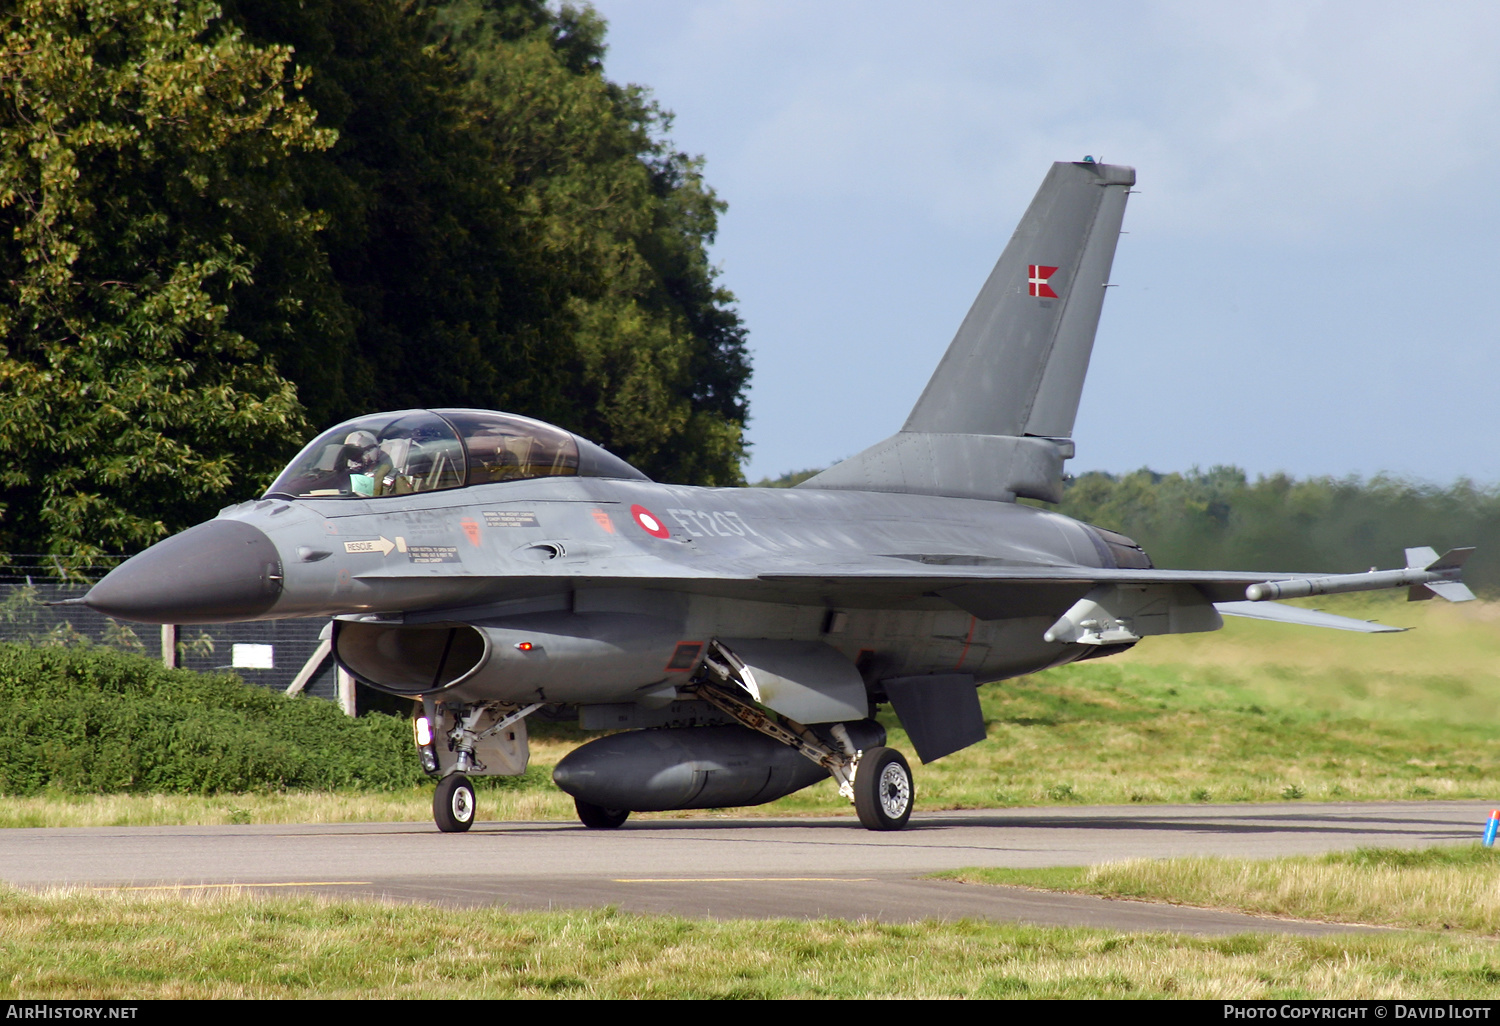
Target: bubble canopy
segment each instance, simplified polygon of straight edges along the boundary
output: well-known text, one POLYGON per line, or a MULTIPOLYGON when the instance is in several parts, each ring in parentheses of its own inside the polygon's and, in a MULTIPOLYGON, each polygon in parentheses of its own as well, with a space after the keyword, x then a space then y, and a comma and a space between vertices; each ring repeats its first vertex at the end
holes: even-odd
POLYGON ((371 415, 344 422, 320 434, 287 467, 266 492, 267 497, 300 498, 376 498, 554 476, 580 476, 647 480, 645 475, 597 445, 554 426, 520 416, 484 410, 444 409, 403 411, 371 415))

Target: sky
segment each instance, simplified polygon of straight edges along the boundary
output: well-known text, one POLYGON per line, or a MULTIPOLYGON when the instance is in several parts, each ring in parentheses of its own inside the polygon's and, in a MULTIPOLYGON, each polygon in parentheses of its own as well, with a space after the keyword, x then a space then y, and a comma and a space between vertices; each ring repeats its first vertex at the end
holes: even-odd
POLYGON ((834 463, 898 431, 1052 161, 1094 156, 1138 169, 1077 422, 1071 472, 1183 471, 1231 463, 1255 474, 1401 476, 1442 485, 1461 477, 1500 483, 1500 328, 1500 3, 1445 2, 1075 3, 847 0, 594 0, 609 26, 606 76, 646 87, 675 117, 668 135, 678 149, 704 157, 705 179, 728 204, 711 256, 746 325, 752 360, 749 480, 834 463))

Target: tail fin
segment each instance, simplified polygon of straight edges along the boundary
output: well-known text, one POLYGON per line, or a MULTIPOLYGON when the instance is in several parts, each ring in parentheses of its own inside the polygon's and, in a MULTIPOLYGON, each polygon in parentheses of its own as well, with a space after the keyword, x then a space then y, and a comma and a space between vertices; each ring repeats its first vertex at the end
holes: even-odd
POLYGON ((1136 182, 1133 168, 1087 162, 1054 164, 900 433, 802 483, 799 487, 933 494, 1012 501, 1017 495, 1060 502, 1063 461, 1073 455, 1071 435, 1129 189, 1136 182))

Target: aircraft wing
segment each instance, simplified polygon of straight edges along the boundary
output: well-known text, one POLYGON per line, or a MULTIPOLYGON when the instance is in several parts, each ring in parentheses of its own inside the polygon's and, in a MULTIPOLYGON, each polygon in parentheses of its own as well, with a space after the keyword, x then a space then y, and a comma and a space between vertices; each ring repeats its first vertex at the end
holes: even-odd
POLYGON ((1396 632, 1405 629, 1261 599, 1253 601, 1246 597, 1264 593, 1302 595, 1408 586, 1418 599, 1443 594, 1449 588, 1461 589, 1460 601, 1472 596, 1465 586, 1438 572, 1414 570, 1345 575, 1273 574, 1249 572, 1113 569, 1074 567, 1046 568, 991 567, 960 570, 940 577, 920 574, 894 575, 859 570, 846 577, 826 575, 804 579, 793 575, 765 575, 779 581, 814 579, 831 595, 853 580, 866 589, 902 585, 948 601, 982 620, 1055 613, 1090 606, 1089 598, 1112 604, 1100 592, 1109 585, 1144 586, 1154 589, 1188 586, 1206 598, 1220 614, 1302 625, 1368 633, 1396 632))
POLYGON ((857 582, 864 585, 899 585, 909 590, 920 585, 922 590, 940 593, 953 589, 972 589, 977 585, 996 585, 1008 589, 1033 586, 1084 586, 1084 590, 1099 584, 1189 584, 1198 588, 1211 602, 1245 600, 1247 588, 1258 583, 1320 579, 1316 574, 1217 571, 1097 568, 1078 566, 944 566, 922 565, 905 568, 859 566, 822 568, 805 572, 760 574, 758 579, 769 582, 821 582, 828 586, 857 582))
MULTIPOLYGON (((492 602, 573 589, 629 587, 680 591, 759 601, 817 601, 856 606, 904 604, 922 595, 955 606, 982 620, 1060 614, 1099 588, 1111 585, 1171 587, 1189 586, 1223 614, 1363 632, 1388 632, 1396 628, 1277 603, 1265 599, 1408 587, 1416 599, 1440 595, 1461 601, 1473 595, 1457 579, 1462 559, 1446 555, 1424 567, 1343 575, 1159 569, 1118 569, 1065 565, 970 565, 918 562, 906 557, 876 557, 858 564, 789 565, 783 570, 758 573, 724 564, 663 574, 660 563, 632 574, 623 566, 604 576, 587 564, 539 575, 491 577, 465 574, 470 586, 463 601, 407 617, 408 621, 435 619, 472 619, 494 614, 486 609, 492 602)), ((427 580, 431 578, 410 571, 363 573, 360 578, 427 580)))
MULTIPOLYGON (((611 573, 586 564, 536 575, 448 573, 445 580, 502 583, 515 592, 596 587, 653 587, 755 598, 773 598, 773 593, 818 594, 855 590, 861 593, 946 594, 956 590, 977 595, 990 588, 1010 592, 1023 589, 1049 588, 1085 592, 1097 584, 1192 584, 1212 601, 1245 600, 1247 587, 1260 583, 1321 579, 1317 575, 1183 570, 1108 569, 1077 566, 960 566, 948 565, 874 566, 864 563, 825 565, 756 573, 747 568, 739 572, 726 565, 663 574, 660 565, 637 573, 622 566, 611 573)), ((361 580, 407 580, 415 583, 433 580, 431 573, 404 569, 367 572, 356 575, 361 580)))
MULTIPOLYGON (((1452 601, 1468 601, 1475 597, 1460 580, 1463 565, 1473 551, 1472 547, 1453 549, 1439 557, 1429 548, 1407 549, 1408 566, 1404 569, 1348 574, 1284 573, 1155 569, 1114 569, 1067 565, 999 565, 999 560, 971 566, 954 562, 960 557, 918 557, 918 563, 909 567, 849 567, 836 573, 813 571, 801 574, 761 574, 762 580, 820 579, 830 584, 843 580, 867 583, 930 580, 930 590, 941 595, 983 595, 986 589, 1031 586, 1060 588, 1106 585, 1191 585, 1212 603, 1263 605, 1267 600, 1407 587, 1411 601, 1439 596, 1452 601), (939 564, 943 573, 933 574, 939 564)), ((1290 620, 1289 614, 1261 614, 1261 618, 1290 620)), ((1229 610, 1231 615, 1251 615, 1236 608, 1229 610)))

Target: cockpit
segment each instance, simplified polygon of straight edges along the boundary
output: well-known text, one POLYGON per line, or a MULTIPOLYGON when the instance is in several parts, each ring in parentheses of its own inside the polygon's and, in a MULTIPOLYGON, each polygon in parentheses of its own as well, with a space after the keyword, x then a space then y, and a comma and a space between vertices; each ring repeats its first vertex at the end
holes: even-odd
POLYGON ((375 498, 553 476, 578 476, 648 480, 642 473, 598 445, 549 424, 519 416, 483 410, 444 409, 407 411, 370 415, 345 422, 319 435, 288 466, 267 491, 267 497, 300 498, 375 498))

